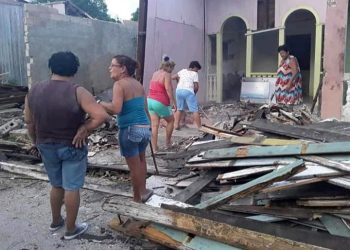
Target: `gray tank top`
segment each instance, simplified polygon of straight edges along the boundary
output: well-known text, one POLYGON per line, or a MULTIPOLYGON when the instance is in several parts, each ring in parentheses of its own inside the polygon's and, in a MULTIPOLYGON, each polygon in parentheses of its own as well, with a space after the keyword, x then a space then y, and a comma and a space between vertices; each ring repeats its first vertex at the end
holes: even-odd
POLYGON ((33 116, 36 132, 37 144, 50 143, 60 143, 71 146, 72 145, 72 141, 79 127, 84 123, 85 113, 81 108, 77 100, 76 90, 78 86, 70 82, 54 80, 50 80, 34 85, 29 92, 28 97, 28 105, 33 116))

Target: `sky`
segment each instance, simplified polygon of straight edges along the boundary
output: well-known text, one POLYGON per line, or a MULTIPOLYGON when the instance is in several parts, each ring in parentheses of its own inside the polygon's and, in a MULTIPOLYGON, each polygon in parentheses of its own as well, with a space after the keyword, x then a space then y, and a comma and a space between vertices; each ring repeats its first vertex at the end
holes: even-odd
POLYGON ((120 19, 125 20, 130 20, 131 16, 131 13, 135 12, 139 5, 139 0, 105 0, 106 5, 107 3, 108 11, 109 15, 114 19, 117 15, 120 19))

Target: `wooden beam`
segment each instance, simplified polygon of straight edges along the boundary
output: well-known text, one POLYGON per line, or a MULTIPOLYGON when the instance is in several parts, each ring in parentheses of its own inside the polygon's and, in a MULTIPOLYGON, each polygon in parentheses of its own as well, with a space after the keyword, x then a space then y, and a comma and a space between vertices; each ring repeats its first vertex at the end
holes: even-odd
MULTIPOLYGON (((29 176, 42 181, 48 181, 47 174, 43 172, 43 170, 40 166, 34 165, 28 165, 21 163, 0 162, 0 170, 3 170, 12 173, 29 176)), ((83 188, 87 189, 101 192, 129 197, 133 197, 132 196, 131 192, 128 192, 119 188, 117 184, 114 182, 102 179, 99 179, 86 176, 85 181, 83 188)))
POLYGON ((275 182, 284 180, 297 173, 305 169, 304 162, 303 160, 298 160, 293 163, 289 165, 283 167, 263 176, 246 183, 239 186, 210 199, 199 204, 196 207, 201 209, 206 208, 213 208, 218 206, 224 203, 228 200, 237 199, 242 198, 248 195, 256 192, 270 185, 275 182))
POLYGON ((305 126, 290 125, 278 123, 274 123, 267 120, 256 120, 247 126, 256 130, 270 133, 299 139, 303 139, 316 141, 323 142, 349 141, 350 141, 350 135, 343 133, 339 133, 328 130, 317 128, 309 128, 305 126))
POLYGON ((350 178, 348 177, 340 177, 338 178, 333 178, 328 180, 328 183, 341 187, 348 189, 350 189, 350 178))
POLYGON ((210 246, 211 250, 239 250, 239 249, 229 245, 194 235, 165 226, 159 224, 142 221, 137 221, 129 219, 123 224, 121 225, 117 219, 113 219, 108 224, 112 229, 129 236, 140 238, 143 236, 149 240, 165 246, 169 248, 181 250, 202 250, 204 246, 210 246))
POLYGON ((182 191, 174 197, 174 199, 182 202, 186 202, 192 198, 193 197, 206 186, 216 178, 220 171, 216 170, 212 170, 210 171, 206 171, 204 175, 200 177, 199 178, 198 180, 187 187, 182 191))
POLYGON ((312 211, 314 210, 300 208, 280 207, 268 207, 262 206, 240 205, 224 205, 219 208, 219 209, 225 211, 253 214, 267 214, 284 218, 289 219, 305 219, 309 220, 313 219, 317 212, 312 211))
POLYGON ((285 190, 310 184, 328 180, 328 179, 332 177, 319 177, 321 178, 316 178, 301 180, 284 181, 272 184, 272 185, 260 191, 262 193, 276 192, 278 191, 285 190))
MULTIPOLYGON (((128 199, 117 197, 103 204, 103 209, 107 211, 141 220, 151 221, 157 223, 183 231, 233 246, 248 249, 283 249, 288 250, 303 249, 322 249, 316 245, 307 244, 300 241, 295 241, 270 234, 263 233, 243 228, 244 224, 234 226, 222 221, 213 220, 212 218, 218 219, 219 215, 210 213, 211 218, 202 217, 205 213, 205 211, 192 210, 188 207, 180 212, 167 209, 157 208, 134 202, 128 199), (192 212, 198 214, 189 214, 192 212)), ((259 224, 262 228, 266 223, 250 220, 242 218, 248 224, 250 223, 259 224)), ((334 241, 328 240, 328 245, 334 244, 334 241)), ((231 220, 226 215, 225 220, 231 220)), ((317 244, 321 241, 320 239, 317 244)))
POLYGON ((312 207, 350 207, 350 199, 332 200, 334 199, 329 200, 325 200, 321 199, 317 200, 315 199, 311 199, 309 200, 298 200, 296 201, 297 205, 301 206, 312 207))
POLYGON ((261 166, 282 165, 286 165, 293 162, 298 159, 294 157, 270 157, 250 158, 246 158, 230 160, 225 160, 209 159, 203 158, 205 152, 203 152, 194 156, 188 160, 185 166, 188 167, 200 168, 221 167, 244 167, 261 166))
POLYGON ((209 150, 204 153, 203 158, 208 159, 226 159, 243 158, 258 157, 271 156, 269 157, 278 156, 304 155, 323 154, 350 153, 350 142, 334 142, 332 143, 307 143, 298 145, 276 146, 254 146, 234 147, 230 148, 209 150))
POLYGON ((350 165, 336 161, 330 160, 326 158, 318 156, 300 156, 299 158, 303 159, 306 161, 308 161, 316 163, 320 165, 328 167, 334 169, 344 172, 350 173, 350 165))
POLYGON ((242 136, 235 136, 230 139, 232 143, 239 144, 258 145, 276 146, 277 145, 291 145, 300 144, 303 142, 300 140, 282 139, 268 138, 265 136, 252 136, 248 137, 242 136))
POLYGON ((278 167, 276 166, 265 166, 261 167, 256 167, 240 170, 235 171, 222 174, 218 175, 217 180, 233 180, 238 179, 252 175, 261 174, 262 174, 273 171, 274 170, 278 167))

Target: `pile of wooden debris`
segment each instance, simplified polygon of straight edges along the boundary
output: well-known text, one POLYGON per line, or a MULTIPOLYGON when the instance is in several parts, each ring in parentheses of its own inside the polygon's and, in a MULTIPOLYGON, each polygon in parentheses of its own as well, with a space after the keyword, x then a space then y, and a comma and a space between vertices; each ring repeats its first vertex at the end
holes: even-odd
POLYGON ((122 223, 116 220, 111 221, 111 227, 130 235, 141 236, 176 249, 202 249, 203 244, 210 245, 207 249, 324 249, 346 249, 350 241, 350 143, 350 123, 333 121, 313 122, 308 112, 289 112, 278 107, 278 114, 272 117, 282 117, 286 120, 281 124, 281 119, 271 120, 271 109, 267 107, 258 116, 265 119, 243 119, 230 127, 203 126, 202 131, 216 139, 193 142, 186 147, 184 151, 163 157, 171 161, 182 159, 186 162, 184 171, 175 178, 167 178, 152 176, 147 183, 152 185, 156 178, 161 185, 153 185, 156 194, 145 205, 133 203, 130 199, 112 198, 102 205, 105 210, 137 220, 128 220, 122 223), (169 199, 161 198, 166 192, 169 199))
MULTIPOLYGON (((89 156, 89 174, 86 178, 85 188, 116 195, 103 203, 103 209, 127 217, 125 221, 112 220, 111 227, 130 235, 143 237, 175 249, 220 249, 346 249, 350 242, 350 175, 350 132, 350 123, 331 121, 318 122, 304 107, 294 110, 275 105, 261 106, 246 104, 227 104, 202 110, 203 115, 215 125, 202 127, 201 132, 193 136, 186 132, 181 131, 185 135, 174 148, 175 152, 162 152, 156 155, 160 175, 155 175, 155 168, 149 151, 147 156, 149 177, 146 185, 156 193, 144 204, 133 203, 131 199, 132 194, 128 174, 128 168, 124 160, 118 153, 117 129, 112 127, 104 128, 98 131, 89 138, 90 149, 89 156)), ((11 158, 0 162, 0 169, 11 173, 25 175, 31 178, 48 181, 42 164, 29 164, 11 158)), ((0 152, 9 152, 23 149, 18 140, 10 139, 10 133, 2 138, 7 139, 6 143, 1 142, 0 152)))

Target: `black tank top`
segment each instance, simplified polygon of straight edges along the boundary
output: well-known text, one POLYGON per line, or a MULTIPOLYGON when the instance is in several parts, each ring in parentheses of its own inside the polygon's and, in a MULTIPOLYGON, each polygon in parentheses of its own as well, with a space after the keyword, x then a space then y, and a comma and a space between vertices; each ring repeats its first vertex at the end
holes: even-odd
POLYGON ((36 132, 37 144, 48 143, 60 143, 71 146, 72 145, 72 141, 79 127, 84 123, 85 113, 81 108, 77 100, 77 96, 76 92, 78 85, 65 81, 52 80, 39 83, 34 85, 29 92, 28 97, 28 105, 33 116, 36 132))

